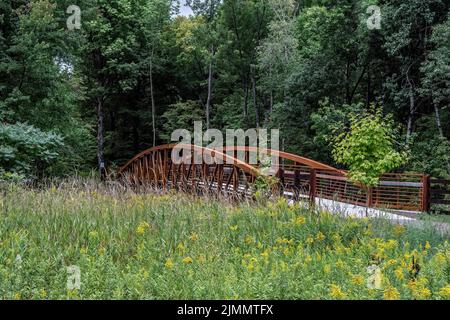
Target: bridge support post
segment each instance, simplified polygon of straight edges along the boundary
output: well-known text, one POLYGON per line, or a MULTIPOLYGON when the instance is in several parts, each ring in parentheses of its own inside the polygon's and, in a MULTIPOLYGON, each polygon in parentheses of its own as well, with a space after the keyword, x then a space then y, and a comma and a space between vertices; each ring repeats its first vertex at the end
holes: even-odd
POLYGON ((311 169, 310 172, 310 180, 309 182, 310 186, 309 199, 311 206, 315 207, 315 202, 317 190, 317 178, 316 171, 315 169, 311 169))
POLYGON ((430 189, 430 176, 425 174, 424 174, 422 178, 422 204, 422 211, 425 212, 429 212, 431 208, 430 189))

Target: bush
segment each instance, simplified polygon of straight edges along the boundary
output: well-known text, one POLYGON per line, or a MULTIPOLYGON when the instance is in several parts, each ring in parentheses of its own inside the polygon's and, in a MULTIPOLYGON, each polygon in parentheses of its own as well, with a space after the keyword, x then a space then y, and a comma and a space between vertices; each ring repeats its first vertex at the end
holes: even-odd
POLYGON ((23 123, 18 123, 14 124, 2 124, 0 127, 0 165, 4 171, 29 176, 34 176, 42 174, 48 166, 58 158, 60 149, 64 146, 63 139, 61 136, 52 132, 44 132, 30 125, 23 123))

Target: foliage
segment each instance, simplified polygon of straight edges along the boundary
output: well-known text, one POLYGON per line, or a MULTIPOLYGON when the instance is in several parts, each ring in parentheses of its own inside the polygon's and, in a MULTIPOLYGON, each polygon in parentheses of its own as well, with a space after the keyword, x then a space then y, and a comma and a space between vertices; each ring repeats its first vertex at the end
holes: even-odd
POLYGON ((313 213, 296 206, 289 206, 285 200, 270 202, 265 206, 242 205, 235 207, 225 203, 212 201, 208 202, 171 194, 159 196, 129 193, 118 195, 117 190, 98 187, 96 182, 83 181, 83 188, 79 188, 73 180, 42 190, 26 190, 15 187, 8 188, 0 197, 0 299, 272 299, 449 299, 449 286, 450 250, 447 236, 441 236, 432 228, 417 229, 412 226, 406 227, 377 220, 357 220, 345 219, 322 212, 313 213), (67 290, 68 266, 80 267, 81 289, 67 290), (368 288, 367 283, 369 275, 367 268, 376 265, 381 271, 382 286, 378 290, 368 288), (413 260, 419 264, 420 270, 416 276, 413 260))
POLYGON ((27 124, 18 123, 14 125, 9 125, 5 124, 0 126, 0 166, 4 171, 25 175, 33 175, 42 174, 44 170, 58 158, 60 152, 64 145, 62 137, 52 132, 47 133, 27 124))
POLYGON ((164 130, 164 134, 161 135, 167 143, 171 143, 171 135, 173 131, 180 129, 188 130, 193 131, 195 121, 201 121, 203 113, 202 107, 198 105, 195 101, 188 101, 184 102, 179 102, 171 106, 163 115, 164 122, 163 126, 164 130))
MULTIPOLYGON (((76 3, 82 8, 82 26, 80 30, 66 30, 68 0, 0 1, 0 120, 5 124, 26 123, 44 132, 52 131, 63 137, 65 147, 47 175, 69 175, 80 170, 89 170, 96 162, 97 149, 103 151, 107 167, 123 164, 129 158, 152 145, 167 142, 169 129, 180 126, 175 119, 167 126, 166 117, 210 119, 210 126, 218 129, 259 127, 281 129, 281 145, 285 150, 334 165, 331 149, 327 141, 337 127, 349 121, 349 114, 374 104, 392 116, 398 131, 396 142, 407 141, 415 153, 403 167, 408 170, 425 170, 439 176, 449 174, 450 164, 445 159, 450 130, 449 93, 449 2, 442 0, 395 0, 385 1, 349 0, 331 1, 263 0, 189 1, 195 14, 190 18, 172 12, 172 0, 80 0, 76 3), (367 28, 368 7, 375 4, 381 8, 381 30, 367 28), (187 107, 180 107, 180 103, 194 102, 187 107), (98 119, 103 119, 103 126, 98 130, 98 119), (103 139, 96 139, 99 130, 103 133, 103 139)), ((190 122, 182 120, 183 129, 191 129, 190 122)))
POLYGON ((352 116, 349 131, 340 135, 336 138, 333 152, 333 156, 336 162, 349 166, 349 178, 368 187, 373 187, 378 184, 380 176, 385 173, 404 164, 408 158, 406 152, 399 152, 395 150, 395 144, 396 136, 393 121, 391 116, 383 116, 381 109, 374 109, 369 111, 365 111, 361 114, 352 116))

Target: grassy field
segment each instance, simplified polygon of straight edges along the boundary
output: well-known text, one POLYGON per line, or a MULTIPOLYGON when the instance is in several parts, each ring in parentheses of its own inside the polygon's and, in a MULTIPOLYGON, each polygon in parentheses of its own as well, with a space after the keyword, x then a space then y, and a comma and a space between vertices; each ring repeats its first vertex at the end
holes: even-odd
POLYGON ((244 204, 235 206, 222 202, 172 194, 160 195, 141 195, 97 186, 92 183, 67 184, 57 187, 50 187, 40 191, 5 185, 0 204, 0 298, 5 299, 283 299, 450 299, 450 245, 447 238, 439 235, 431 229, 413 229, 391 225, 383 221, 342 219, 323 212, 306 211, 297 206, 289 207, 283 199, 266 205, 244 204), (80 269, 81 289, 68 289, 67 283, 72 275, 67 269, 71 265, 80 269), (377 272, 367 270, 376 265, 380 276, 374 277, 377 272))

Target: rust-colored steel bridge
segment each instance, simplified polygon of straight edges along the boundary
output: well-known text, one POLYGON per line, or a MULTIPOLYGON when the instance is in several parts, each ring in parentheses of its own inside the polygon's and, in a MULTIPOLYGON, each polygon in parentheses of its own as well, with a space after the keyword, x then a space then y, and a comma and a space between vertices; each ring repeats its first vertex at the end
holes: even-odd
POLYGON ((198 146, 190 145, 171 144, 151 148, 137 155, 118 171, 118 177, 134 184, 150 184, 158 188, 171 189, 178 189, 200 193, 206 192, 219 193, 242 197, 251 197, 255 190, 255 182, 261 175, 262 165, 249 160, 258 159, 258 154, 266 154, 272 159, 276 159, 266 173, 276 177, 276 184, 272 188, 272 192, 294 200, 307 199, 314 202, 316 198, 328 199, 345 203, 376 208, 415 211, 427 211, 429 202, 429 176, 422 174, 393 173, 383 175, 378 186, 369 190, 349 181, 346 172, 307 158, 284 152, 252 147, 226 147, 221 152, 198 146), (173 160, 174 155, 182 155, 173 160))

